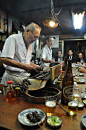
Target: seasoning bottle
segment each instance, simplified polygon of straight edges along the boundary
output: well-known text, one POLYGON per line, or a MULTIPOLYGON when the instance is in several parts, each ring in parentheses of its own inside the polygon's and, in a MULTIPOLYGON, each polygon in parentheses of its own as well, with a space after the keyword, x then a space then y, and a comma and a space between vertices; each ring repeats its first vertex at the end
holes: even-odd
POLYGON ((13 82, 14 81, 7 81, 8 86, 7 91, 8 89, 6 97, 6 101, 11 101, 15 100, 15 93, 12 86, 13 82))
POLYGON ((65 78, 64 77, 65 71, 61 71, 62 75, 61 73, 61 79, 65 78))
POLYGON ((21 93, 20 87, 16 87, 15 89, 15 93, 17 97, 20 97, 21 93))
POLYGON ((72 94, 73 96, 73 82, 74 84, 72 71, 72 67, 71 63, 72 65, 71 60, 68 60, 68 63, 67 70, 64 77, 62 87, 62 92, 61 103, 67 105, 69 104, 67 103, 73 99, 72 94))

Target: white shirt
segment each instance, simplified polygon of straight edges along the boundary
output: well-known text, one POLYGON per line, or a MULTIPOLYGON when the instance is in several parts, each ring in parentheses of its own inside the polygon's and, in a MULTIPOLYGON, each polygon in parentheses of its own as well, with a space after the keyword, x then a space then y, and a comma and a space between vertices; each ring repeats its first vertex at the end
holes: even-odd
MULTIPOLYGON (((52 60, 52 50, 50 46, 50 49, 47 45, 47 43, 42 49, 41 59, 42 58, 46 60, 52 60)), ((46 63, 42 62, 42 64, 44 67, 48 67, 50 63, 46 63)))
MULTIPOLYGON (((31 64, 30 63, 32 51, 32 45, 30 44, 27 51, 23 38, 22 33, 19 34, 14 34, 8 37, 5 42, 2 52, 1 57, 5 57, 13 59, 13 60, 27 64, 31 64)), ((14 71, 24 72, 24 70, 22 69, 18 69, 20 68, 13 67, 6 65, 4 65, 5 68, 9 70, 14 71)))
POLYGON ((72 60, 72 56, 68 56, 70 57, 68 58, 72 60))
POLYGON ((61 60, 61 58, 58 58, 59 63, 61 60))

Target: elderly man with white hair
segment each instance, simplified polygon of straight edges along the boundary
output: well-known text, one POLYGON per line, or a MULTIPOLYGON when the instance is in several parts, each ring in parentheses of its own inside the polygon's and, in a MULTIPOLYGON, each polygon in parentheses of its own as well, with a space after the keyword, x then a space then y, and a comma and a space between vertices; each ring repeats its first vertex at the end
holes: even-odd
POLYGON ((39 38, 41 30, 41 29, 37 24, 33 23, 30 24, 26 27, 24 32, 23 33, 10 35, 6 40, 3 48, 2 53, 0 57, 0 60, 3 64, 4 62, 5 71, 4 75, 3 75, 1 83, 6 84, 8 80, 13 80, 15 85, 18 82, 20 82, 20 80, 26 77, 26 78, 30 76, 29 72, 33 69, 35 69, 40 66, 35 64, 30 61, 31 59, 32 50, 32 46, 31 44, 38 38, 39 38))

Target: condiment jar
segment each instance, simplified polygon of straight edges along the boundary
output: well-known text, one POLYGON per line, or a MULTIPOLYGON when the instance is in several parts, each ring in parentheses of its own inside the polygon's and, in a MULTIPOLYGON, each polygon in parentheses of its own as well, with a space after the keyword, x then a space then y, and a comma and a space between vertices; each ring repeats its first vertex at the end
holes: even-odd
POLYGON ((13 82, 14 81, 7 81, 8 86, 7 89, 6 101, 11 101, 15 100, 15 93, 12 86, 13 82))
POLYGON ((20 97, 21 93, 20 87, 16 87, 15 89, 15 93, 17 97, 20 97))

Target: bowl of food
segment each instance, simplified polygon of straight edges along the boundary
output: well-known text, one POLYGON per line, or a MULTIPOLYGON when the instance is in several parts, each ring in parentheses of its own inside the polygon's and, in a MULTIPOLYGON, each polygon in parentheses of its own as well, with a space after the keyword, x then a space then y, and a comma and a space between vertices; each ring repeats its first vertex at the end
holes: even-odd
POLYGON ((47 118, 47 124, 50 128, 55 129, 60 128, 62 124, 62 119, 60 117, 56 116, 53 115, 53 116, 47 118))

